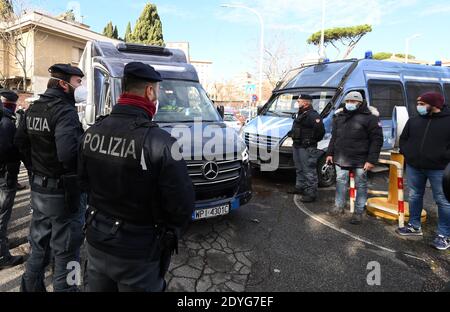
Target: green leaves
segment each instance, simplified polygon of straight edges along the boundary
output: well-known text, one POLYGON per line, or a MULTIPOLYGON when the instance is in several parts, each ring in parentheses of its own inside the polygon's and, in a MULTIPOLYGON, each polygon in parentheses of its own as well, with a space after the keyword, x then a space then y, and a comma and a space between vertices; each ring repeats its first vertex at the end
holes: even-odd
MULTIPOLYGON (((324 46, 330 44, 340 51, 336 44, 341 44, 347 47, 347 50, 344 56, 345 59, 349 55, 356 45, 361 39, 364 36, 368 33, 372 32, 372 26, 367 24, 355 26, 347 27, 338 27, 325 30, 324 46)), ((310 36, 307 41, 308 44, 312 44, 318 46, 320 45, 321 35, 321 31, 318 31, 310 36)))
POLYGON ((148 3, 145 7, 138 20, 134 29, 133 35, 133 39, 135 43, 140 43, 150 45, 163 46, 165 45, 163 37, 162 24, 160 18, 158 14, 156 5, 148 3))
POLYGON ((131 26, 131 23, 129 22, 126 29, 124 38, 125 42, 133 42, 133 38, 131 26))
MULTIPOLYGON (((373 58, 377 60, 384 60, 389 59, 393 56, 397 57, 398 58, 405 58, 405 54, 397 53, 397 54, 385 52, 381 52, 374 54, 373 58)), ((415 59, 415 56, 411 55, 408 55, 408 58, 412 60, 415 59)))

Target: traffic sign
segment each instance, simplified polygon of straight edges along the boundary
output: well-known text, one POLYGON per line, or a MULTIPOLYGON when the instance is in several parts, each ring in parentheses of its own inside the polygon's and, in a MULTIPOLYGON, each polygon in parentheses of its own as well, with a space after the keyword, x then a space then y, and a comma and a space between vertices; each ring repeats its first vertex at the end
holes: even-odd
POLYGON ((254 94, 256 91, 256 85, 254 84, 248 84, 247 86, 246 84, 245 90, 246 94, 251 95, 249 94, 254 94))
POLYGON ((255 93, 252 97, 252 101, 255 102, 259 101, 258 100, 258 97, 255 93))

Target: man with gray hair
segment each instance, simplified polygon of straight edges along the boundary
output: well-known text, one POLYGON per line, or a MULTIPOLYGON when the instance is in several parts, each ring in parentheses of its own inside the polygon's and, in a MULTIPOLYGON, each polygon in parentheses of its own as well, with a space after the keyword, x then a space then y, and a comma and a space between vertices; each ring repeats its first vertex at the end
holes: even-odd
POLYGON ((355 91, 347 94, 344 100, 345 106, 336 111, 333 123, 332 138, 329 145, 328 152, 327 163, 336 165, 337 176, 337 180, 335 208, 329 213, 336 215, 344 213, 350 171, 354 171, 357 192, 356 203, 356 210, 351 220, 352 224, 357 225, 361 223, 367 200, 368 192, 368 186, 367 175, 368 171, 372 170, 378 161, 383 142, 383 135, 382 128, 379 118, 379 113, 377 109, 373 107, 369 107, 365 102, 361 93, 355 91))

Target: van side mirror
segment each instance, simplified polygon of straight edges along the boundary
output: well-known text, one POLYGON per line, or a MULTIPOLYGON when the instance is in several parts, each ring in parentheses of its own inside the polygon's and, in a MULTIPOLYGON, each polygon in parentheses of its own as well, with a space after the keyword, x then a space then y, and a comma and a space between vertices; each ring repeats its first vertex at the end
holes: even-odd
POLYGON ((264 106, 258 106, 257 109, 257 115, 260 116, 261 115, 264 108, 264 106))
POLYGON ((218 106, 217 109, 219 113, 219 114, 223 120, 225 114, 225 110, 224 106, 218 106))

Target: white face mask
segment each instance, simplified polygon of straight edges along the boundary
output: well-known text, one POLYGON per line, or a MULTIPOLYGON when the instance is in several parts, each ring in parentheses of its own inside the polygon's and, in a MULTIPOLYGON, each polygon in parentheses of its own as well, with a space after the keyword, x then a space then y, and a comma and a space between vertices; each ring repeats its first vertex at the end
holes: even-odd
POLYGON ((75 89, 74 96, 76 104, 77 103, 83 103, 87 101, 88 93, 87 87, 86 87, 82 85, 75 89))

